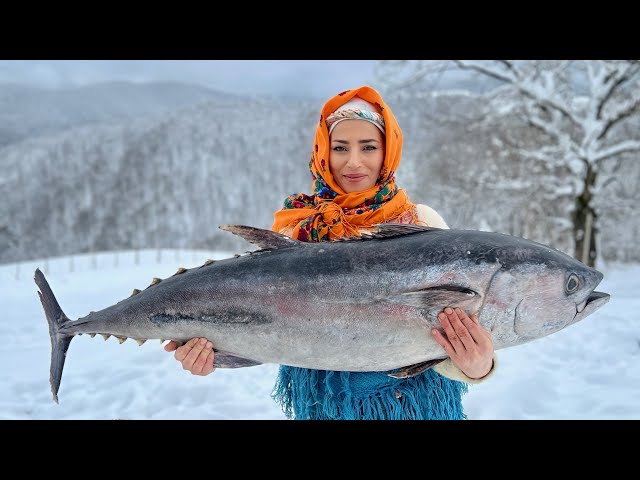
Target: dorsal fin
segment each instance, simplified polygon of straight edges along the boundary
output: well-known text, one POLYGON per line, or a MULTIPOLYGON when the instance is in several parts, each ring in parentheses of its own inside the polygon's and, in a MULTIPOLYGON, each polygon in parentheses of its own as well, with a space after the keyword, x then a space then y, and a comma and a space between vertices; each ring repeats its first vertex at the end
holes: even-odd
POLYGON ((395 223, 386 223, 384 224, 377 224, 373 226, 379 230, 372 233, 373 236, 379 238, 386 238, 405 235, 415 233, 428 231, 441 230, 437 228, 419 225, 395 223))
POLYGON ((358 236, 344 237, 332 241, 336 242, 345 242, 363 240, 390 238, 427 231, 436 231, 441 229, 434 227, 421 226, 421 225, 395 223, 385 223, 383 224, 376 224, 372 226, 373 230, 361 232, 361 236, 357 237, 358 236))
POLYGON ((219 228, 230 232, 241 237, 247 241, 255 245, 264 250, 280 249, 304 244, 305 243, 274 231, 241 225, 221 225, 219 228))

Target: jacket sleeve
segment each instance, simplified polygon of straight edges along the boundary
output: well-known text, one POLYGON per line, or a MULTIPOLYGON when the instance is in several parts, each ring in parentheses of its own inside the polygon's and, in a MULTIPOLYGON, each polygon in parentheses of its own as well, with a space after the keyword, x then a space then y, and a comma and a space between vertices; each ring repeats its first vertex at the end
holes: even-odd
POLYGON ((447 229, 449 228, 447 224, 441 216, 432 208, 426 205, 422 204, 416 204, 416 212, 419 220, 424 223, 428 226, 433 227, 447 229))
MULTIPOLYGON (((433 367, 434 371, 448 378, 471 384, 481 383, 488 379, 494 373, 497 366, 497 357, 494 351, 493 361, 491 369, 485 376, 478 379, 473 379, 465 375, 461 370, 456 367, 449 357, 442 362, 433 367)), ((417 204, 416 209, 417 215, 419 220, 428 226, 439 228, 448 229, 449 227, 442 217, 432 208, 423 204, 417 204)))
POLYGON ((458 368, 454 364, 450 358, 447 358, 442 362, 433 367, 433 370, 441 375, 451 379, 460 381, 471 384, 477 384, 485 381, 494 374, 497 366, 497 357, 494 351, 492 367, 486 375, 480 378, 476 379, 471 378, 466 375, 458 368))

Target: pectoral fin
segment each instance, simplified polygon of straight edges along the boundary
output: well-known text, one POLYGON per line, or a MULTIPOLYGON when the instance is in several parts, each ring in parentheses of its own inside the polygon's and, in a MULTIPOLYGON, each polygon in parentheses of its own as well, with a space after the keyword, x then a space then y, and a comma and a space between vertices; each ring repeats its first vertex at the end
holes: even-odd
POLYGON ((442 359, 436 359, 407 366, 395 372, 387 374, 394 378, 409 378, 420 374, 445 360, 444 358, 442 359))
POLYGON ((396 295, 381 298, 380 300, 407 305, 416 308, 433 310, 434 309, 441 309, 447 306, 453 306, 462 308, 468 311, 474 311, 482 297, 476 292, 468 288, 453 286, 447 286, 443 287, 435 287, 401 293, 396 295))

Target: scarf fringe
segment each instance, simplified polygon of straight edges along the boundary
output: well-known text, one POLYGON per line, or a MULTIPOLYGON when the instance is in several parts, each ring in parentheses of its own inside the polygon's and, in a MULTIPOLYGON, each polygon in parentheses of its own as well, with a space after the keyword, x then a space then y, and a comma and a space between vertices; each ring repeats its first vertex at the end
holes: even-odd
POLYGON ((281 365, 276 383, 271 396, 282 408, 284 414, 288 419, 313 420, 373 420, 378 419, 401 420, 462 420, 467 418, 462 409, 461 397, 468 391, 468 384, 443 377, 431 369, 419 375, 406 379, 395 379, 382 372, 337 372, 306 369, 281 365))

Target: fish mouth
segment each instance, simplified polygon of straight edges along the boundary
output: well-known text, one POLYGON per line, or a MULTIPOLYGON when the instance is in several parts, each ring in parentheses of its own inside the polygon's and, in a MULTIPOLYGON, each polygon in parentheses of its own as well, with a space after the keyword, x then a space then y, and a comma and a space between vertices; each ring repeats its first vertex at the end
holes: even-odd
MULTIPOLYGON (((553 320, 543 325, 543 329, 557 331, 582 320, 593 313, 608 302, 611 296, 608 293, 593 291, 588 298, 579 304, 575 304, 575 314, 572 320, 566 318, 553 320)), ((527 325, 527 322, 522 320, 522 316, 521 308, 525 298, 516 305, 514 320, 514 330, 516 334, 523 338, 533 339, 539 337, 539 331, 534 327, 527 325)))
POLYGON ((576 306, 576 314, 574 318, 574 322, 582 319, 586 317, 591 314, 604 305, 608 302, 610 298, 610 294, 602 292, 593 291, 588 298, 581 303, 576 306))

